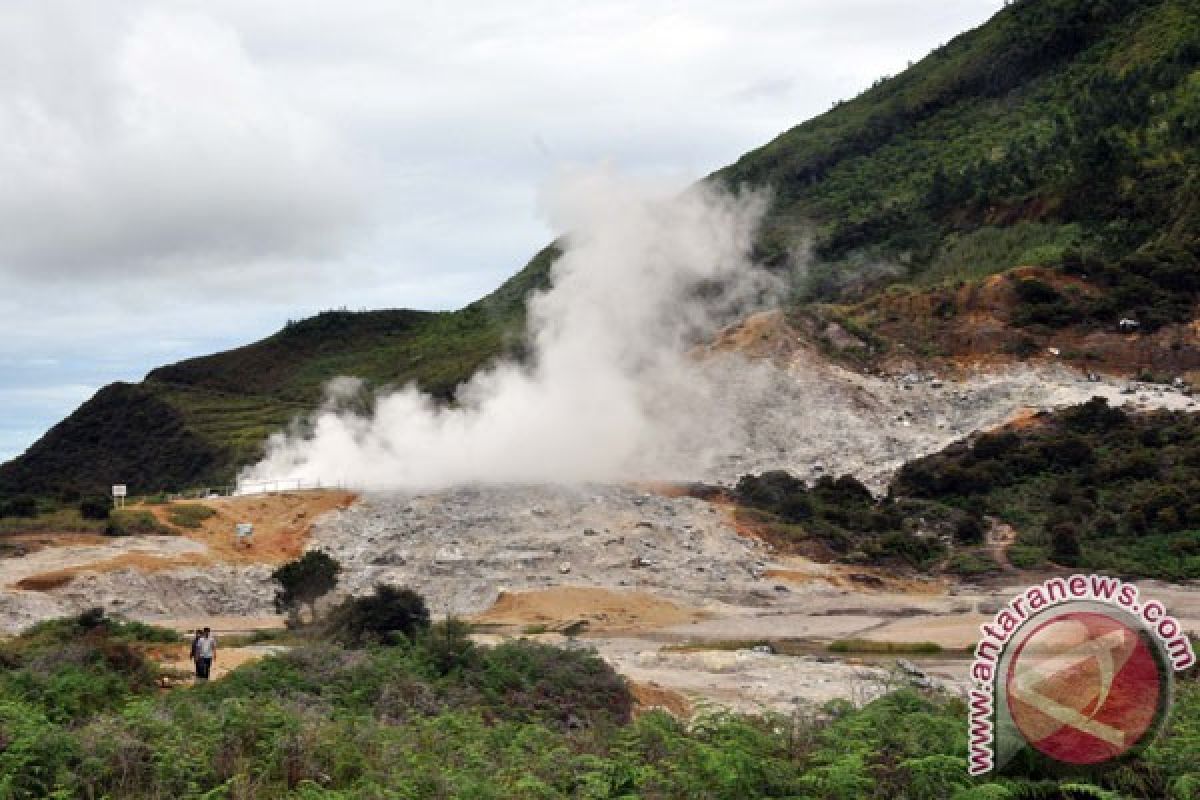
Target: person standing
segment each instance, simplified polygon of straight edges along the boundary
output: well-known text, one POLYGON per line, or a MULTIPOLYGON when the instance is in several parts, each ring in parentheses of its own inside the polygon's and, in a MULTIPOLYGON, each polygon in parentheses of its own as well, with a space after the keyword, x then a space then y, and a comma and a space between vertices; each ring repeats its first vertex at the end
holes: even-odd
POLYGON ((201 629, 196 629, 191 643, 190 654, 190 658, 193 664, 197 679, 200 677, 200 666, 198 656, 198 643, 203 633, 201 629))
POLYGON ((216 637, 211 632, 211 628, 205 627, 196 643, 197 680, 208 680, 212 664, 215 658, 217 646, 216 637))

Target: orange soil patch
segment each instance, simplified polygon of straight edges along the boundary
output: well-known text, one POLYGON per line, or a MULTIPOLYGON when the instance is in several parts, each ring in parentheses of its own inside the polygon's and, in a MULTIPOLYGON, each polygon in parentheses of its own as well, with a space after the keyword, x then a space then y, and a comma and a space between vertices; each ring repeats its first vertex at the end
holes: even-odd
POLYGON ((827 577, 800 570, 778 569, 768 569, 765 573, 766 577, 772 578, 799 585, 819 581, 830 582, 827 577))
POLYGON ((652 482, 640 482, 633 484, 634 487, 647 493, 669 498, 678 498, 690 496, 689 487, 684 484, 650 481, 652 482))
POLYGON ((1027 430, 1045 426, 1048 418, 1043 412, 1038 409, 1029 407, 1021 407, 1009 421, 999 426, 997 430, 1011 429, 1016 430, 1027 430))
POLYGON ((804 340, 790 324, 782 311, 774 310, 752 314, 740 322, 719 332, 707 348, 700 349, 694 354, 737 353, 752 359, 769 359, 781 361, 791 361, 803 353, 811 353, 812 345, 804 340))
POLYGON ((880 569, 830 564, 824 565, 828 570, 827 574, 815 574, 811 571, 784 569, 770 569, 765 572, 766 577, 796 585, 802 585, 820 581, 835 587, 863 591, 896 592, 911 595, 939 595, 944 593, 945 587, 939 580, 915 577, 901 577, 880 569))
POLYGON ((830 578, 831 585, 861 591, 865 589, 876 589, 882 591, 914 595, 943 595, 946 590, 944 583, 936 579, 917 577, 902 577, 883 569, 841 566, 837 566, 830 578))
POLYGON ((689 718, 693 711, 692 703, 681 693, 675 690, 667 688, 653 682, 641 683, 629 680, 628 685, 634 700, 633 714, 636 717, 654 710, 664 710, 676 717, 684 719, 689 718))
POLYGON ((703 612, 686 608, 644 592, 634 591, 623 592, 593 587, 555 587, 550 589, 519 592, 501 592, 493 607, 472 618, 477 622, 505 625, 564 625, 581 620, 587 622, 589 631, 604 631, 661 628, 698 620, 705 616, 703 612))
POLYGON ((773 532, 770 523, 755 516, 753 509, 745 509, 732 503, 717 505, 724 513, 726 521, 739 536, 763 542, 775 547, 778 552, 802 556, 811 560, 821 563, 833 562, 837 556, 835 552, 817 539, 808 539, 798 542, 789 540, 773 532))
POLYGON ((907 371, 924 364, 950 375, 980 367, 992 368, 1019 360, 1015 353, 1026 346, 1031 352, 1029 361, 1062 363, 1111 375, 1133 376, 1145 371, 1191 378, 1200 376, 1200 320, 1165 326, 1155 332, 1126 334, 1113 327, 1096 329, 1073 327, 1050 331, 1018 326, 1013 322, 1020 303, 1015 287, 1023 279, 1037 279, 1063 292, 1095 295, 1104 291, 1099 285, 1044 267, 1020 267, 981 280, 934 288, 886 291, 858 305, 842 308, 857 324, 893 344, 878 365, 889 371, 907 371), (939 356, 920 356, 925 352, 938 352, 939 356))
POLYGON ((63 570, 37 575, 29 576, 16 582, 13 587, 28 591, 51 591, 68 585, 74 577, 74 572, 63 570))
MULTIPOLYGON (((348 507, 357 499, 356 494, 344 491, 306 491, 238 497, 227 497, 183 502, 205 505, 217 512, 193 529, 179 528, 181 535, 205 545, 212 561, 239 564, 283 564, 302 555, 309 540, 312 525, 316 518, 329 511, 348 507), (247 546, 236 543, 235 529, 238 522, 249 522, 255 526, 252 540, 247 546)), ((151 512, 165 525, 169 525, 170 504, 138 507, 151 512)))

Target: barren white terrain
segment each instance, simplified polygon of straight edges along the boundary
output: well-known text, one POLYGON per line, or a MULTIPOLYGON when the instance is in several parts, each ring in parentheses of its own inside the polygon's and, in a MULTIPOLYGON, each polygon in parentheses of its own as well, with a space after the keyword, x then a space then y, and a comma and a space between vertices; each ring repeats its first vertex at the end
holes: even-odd
MULTIPOLYGON (((336 595, 367 592, 375 583, 407 584, 422 594, 436 615, 459 614, 491 627, 487 636, 541 635, 593 648, 633 680, 681 693, 691 702, 784 709, 837 696, 871 695, 900 678, 962 686, 966 661, 952 650, 972 645, 979 625, 1008 591, 898 578, 876 570, 821 564, 777 553, 735 529, 725 508, 642 485, 482 485, 419 493, 396 491, 362 493, 355 505, 303 522, 309 548, 325 549, 345 566, 336 595), (822 644, 852 636, 898 641, 934 641, 953 651, 918 664, 920 674, 896 673, 889 660, 868 664, 828 656, 822 644), (748 648, 754 640, 796 641, 798 654, 785 655, 748 648)), ((697 462, 696 473, 660 477, 729 484, 747 472, 786 468, 807 479, 850 473, 879 490, 901 463, 1023 414, 1085 401, 1096 394, 1133 407, 1188 408, 1192 398, 1170 388, 1094 379, 1058 366, 1025 366, 949 380, 926 375, 870 376, 815 362, 811 352, 793 349, 785 363, 762 361, 750 366, 753 380, 731 375, 729 402, 737 407, 735 427, 718 438, 732 448, 697 462)), ((0 630, 13 632, 39 620, 98 605, 139 620, 191 625, 202 618, 220 618, 223 629, 254 628, 272 616, 271 563, 231 562, 216 554, 212 539, 164 536, 52 546, 0 562, 0 630), (22 589, 20 581, 66 568, 71 574, 58 585, 22 589), (152 569, 118 560, 132 555, 166 560, 152 569)), ((1157 585, 1153 589, 1192 630, 1200 629, 1200 596, 1185 589, 1157 585)), ((250 497, 221 501, 253 518, 250 497)), ((729 407, 713 411, 715 418, 729 419, 729 407)))

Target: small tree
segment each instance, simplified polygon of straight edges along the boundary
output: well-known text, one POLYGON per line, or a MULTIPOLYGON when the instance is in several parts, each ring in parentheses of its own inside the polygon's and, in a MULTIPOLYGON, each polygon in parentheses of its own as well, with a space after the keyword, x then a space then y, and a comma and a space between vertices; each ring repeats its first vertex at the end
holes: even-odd
POLYGON ((308 552, 302 557, 277 568, 271 576, 281 587, 276 593, 274 600, 276 611, 298 616, 301 606, 308 606, 311 618, 316 619, 315 602, 336 587, 341 566, 338 561, 323 551, 316 550, 308 552))

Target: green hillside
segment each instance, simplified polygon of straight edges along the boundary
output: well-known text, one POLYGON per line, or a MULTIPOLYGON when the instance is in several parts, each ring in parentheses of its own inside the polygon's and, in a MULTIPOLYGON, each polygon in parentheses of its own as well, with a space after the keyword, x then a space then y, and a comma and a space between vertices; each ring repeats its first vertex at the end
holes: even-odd
POLYGON ((770 185, 776 195, 762 243, 763 259, 780 265, 801 236, 810 236, 822 265, 798 287, 805 298, 837 298, 896 280, 924 283, 978 277, 1020 264, 1056 264, 1066 255, 1112 263, 1139 252, 1195 264, 1200 213, 1200 5, 1184 0, 1040 0, 1015 3, 982 27, 953 40, 895 78, 879 83, 861 96, 787 132, 717 174, 728 184, 770 185))
POLYGON ((852 476, 824 476, 812 485, 783 471, 743 476, 732 493, 739 522, 780 549, 827 561, 934 569, 971 574, 996 573, 1001 567, 984 538, 991 519, 1011 525, 1017 536, 1004 557, 1017 567, 1043 569, 1055 566, 1174 581, 1194 580, 1200 577, 1200 414, 1164 411, 1129 414, 1098 398, 1002 430, 979 434, 901 467, 882 498, 876 498, 852 476))
POLYGON ((116 383, 101 390, 69 417, 49 431, 22 456, 0 467, 0 493, 75 496, 107 491, 112 483, 125 482, 139 493, 228 484, 238 468, 259 458, 267 435, 318 404, 324 383, 338 375, 354 375, 374 386, 401 385, 413 381, 437 397, 450 400, 456 386, 497 356, 521 357, 524 338, 524 299, 529 292, 544 286, 556 250, 550 246, 536 256, 525 269, 492 294, 456 312, 440 313, 402 310, 361 312, 330 311, 291 324, 268 338, 240 348, 155 369, 138 385, 116 383))
MULTIPOLYGON (((810 244, 818 262, 794 273, 797 303, 858 300, 897 282, 916 288, 974 280, 1020 264, 1039 264, 1088 278, 1098 289, 1083 299, 1045 295, 1025 321, 1042 326, 1109 326, 1129 314, 1144 322, 1145 331, 1192 317, 1200 284, 1200 6, 1194 0, 1024 0, 1012 3, 982 27, 959 36, 895 78, 882 80, 862 95, 784 133, 713 176, 730 186, 769 187, 774 198, 756 251, 759 261, 782 272, 795 267, 795 254, 810 244)), ((525 295, 544 284, 557 251, 551 245, 491 296, 453 313, 398 311, 321 314, 244 348, 157 369, 137 388, 106 388, 16 460, 0 467, 0 493, 95 491, 108 484, 95 465, 108 465, 140 491, 226 481, 259 452, 263 435, 318 399, 322 382, 342 373, 360 376, 376 386, 414 381, 444 399, 478 367, 501 354, 521 355, 525 295), (121 407, 128 397, 144 419, 135 427, 121 407)))

